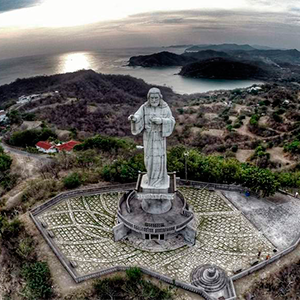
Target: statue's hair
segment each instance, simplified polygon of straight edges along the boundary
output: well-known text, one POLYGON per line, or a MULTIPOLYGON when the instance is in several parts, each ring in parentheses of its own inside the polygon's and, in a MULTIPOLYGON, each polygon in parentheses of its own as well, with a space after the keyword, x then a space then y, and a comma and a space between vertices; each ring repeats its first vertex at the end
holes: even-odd
POLYGON ((160 89, 154 87, 152 88, 148 91, 147 98, 149 100, 151 94, 158 94, 161 100, 162 98, 163 100, 163 97, 161 93, 160 89))

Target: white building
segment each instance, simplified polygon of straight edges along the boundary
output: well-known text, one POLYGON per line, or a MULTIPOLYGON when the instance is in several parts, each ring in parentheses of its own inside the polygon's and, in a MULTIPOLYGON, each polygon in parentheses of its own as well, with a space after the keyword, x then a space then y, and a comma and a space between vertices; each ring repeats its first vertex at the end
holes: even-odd
POLYGON ((6 115, 6 112, 4 110, 0 110, 0 123, 3 122, 7 121, 8 119, 6 115))

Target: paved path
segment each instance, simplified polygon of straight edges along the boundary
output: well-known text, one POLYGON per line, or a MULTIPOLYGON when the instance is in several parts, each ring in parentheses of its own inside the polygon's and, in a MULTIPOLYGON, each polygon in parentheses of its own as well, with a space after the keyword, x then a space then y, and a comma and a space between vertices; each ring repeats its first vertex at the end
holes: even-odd
POLYGON ((45 162, 45 163, 51 161, 52 159, 51 157, 41 154, 36 154, 27 152, 14 147, 9 146, 2 141, 0 144, 4 149, 5 151, 13 153, 24 156, 25 157, 33 158, 33 159, 45 162))
POLYGON ((75 261, 77 265, 76 271, 78 276, 86 275, 115 266, 124 266, 139 265, 147 268, 169 277, 190 283, 190 274, 194 267, 207 263, 215 263, 226 270, 230 274, 236 269, 249 267, 252 260, 257 257, 258 250, 262 251, 264 257, 271 252, 274 247, 230 202, 219 193, 182 187, 181 191, 193 209, 196 218, 197 236, 196 244, 192 247, 183 247, 175 250, 164 252, 149 252, 136 247, 129 241, 114 242, 112 230, 116 220, 116 213, 121 193, 111 192, 86 196, 76 196, 66 199, 42 212, 36 218, 46 224, 48 230, 54 234, 53 242, 67 261, 75 261))

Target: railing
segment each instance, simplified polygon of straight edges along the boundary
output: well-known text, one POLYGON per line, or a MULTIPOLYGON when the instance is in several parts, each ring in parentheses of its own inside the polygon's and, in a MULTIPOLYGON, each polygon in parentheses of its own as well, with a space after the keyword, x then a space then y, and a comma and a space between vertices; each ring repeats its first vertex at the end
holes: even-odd
POLYGON ((189 186, 197 188, 211 188, 225 190, 242 192, 246 192, 248 189, 239 185, 229 184, 210 183, 207 182, 195 181, 179 179, 177 182, 180 185, 189 186))
POLYGON ((117 185, 110 185, 102 187, 83 189, 79 189, 67 192, 63 192, 52 198, 50 200, 43 204, 31 210, 32 215, 36 215, 42 212, 51 206, 52 206, 64 199, 77 196, 83 196, 94 195, 106 192, 118 192, 131 190, 134 188, 135 184, 121 184, 117 185))
POLYGON ((293 241, 292 245, 280 252, 273 256, 269 259, 262 262, 239 273, 232 276, 231 277, 232 280, 234 281, 239 279, 252 273, 261 269, 274 262, 293 251, 294 250, 300 245, 300 233, 297 238, 293 241))

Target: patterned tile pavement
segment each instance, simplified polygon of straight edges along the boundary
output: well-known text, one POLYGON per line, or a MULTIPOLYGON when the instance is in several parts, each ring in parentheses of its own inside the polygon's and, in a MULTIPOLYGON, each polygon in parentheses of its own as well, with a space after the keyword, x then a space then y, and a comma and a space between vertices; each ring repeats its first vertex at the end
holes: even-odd
POLYGON ((83 196, 66 199, 37 216, 38 220, 47 224, 47 229, 54 233, 53 241, 67 259, 77 263, 76 271, 80 277, 107 268, 115 266, 142 266, 175 279, 189 283, 189 276, 193 268, 201 264, 212 263, 217 265, 226 270, 230 276, 235 269, 250 267, 249 263, 257 257, 258 251, 262 252, 261 259, 271 253, 274 246, 219 192, 214 192, 186 187, 180 188, 195 213, 198 234, 195 246, 191 247, 186 246, 176 250, 158 253, 152 253, 140 250, 124 242, 113 242, 112 228, 116 223, 116 214, 118 201, 122 194, 118 192, 110 192, 89 196, 83 196))

